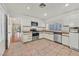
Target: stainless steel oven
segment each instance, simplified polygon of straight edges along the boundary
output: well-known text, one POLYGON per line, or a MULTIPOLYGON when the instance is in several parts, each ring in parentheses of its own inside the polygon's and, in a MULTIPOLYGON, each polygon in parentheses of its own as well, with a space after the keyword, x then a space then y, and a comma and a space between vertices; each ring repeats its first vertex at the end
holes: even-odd
POLYGON ((32 40, 36 40, 39 39, 39 32, 35 29, 31 29, 32 33, 32 40))

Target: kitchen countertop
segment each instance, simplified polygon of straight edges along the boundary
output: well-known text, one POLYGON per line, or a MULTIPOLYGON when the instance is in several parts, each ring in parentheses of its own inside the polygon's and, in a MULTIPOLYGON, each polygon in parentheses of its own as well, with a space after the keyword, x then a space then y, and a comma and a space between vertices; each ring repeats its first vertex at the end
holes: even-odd
POLYGON ((41 32, 51 32, 59 34, 69 34, 69 32, 57 31, 45 30, 46 31, 42 30, 44 31, 38 31, 41 32))
MULTIPOLYGON (((58 31, 46 30, 38 30, 38 32, 52 32, 50 33, 54 32, 52 33, 64 34, 69 34, 69 32, 58 31)), ((24 33, 32 33, 32 31, 21 31, 24 33)))
POLYGON ((69 37, 69 35, 63 35, 61 36, 69 37))
POLYGON ((32 31, 21 31, 24 33, 32 33, 32 31))
MULTIPOLYGON (((47 34, 50 34, 52 35, 54 33, 54 34, 58 34, 66 37, 69 37, 69 32, 57 31, 45 30, 40 30, 37 32, 42 33, 43 33, 43 32, 47 34), (52 34, 51 34, 51 33, 52 33, 52 34)), ((25 35, 27 33, 32 34, 32 31, 22 31, 25 35)))

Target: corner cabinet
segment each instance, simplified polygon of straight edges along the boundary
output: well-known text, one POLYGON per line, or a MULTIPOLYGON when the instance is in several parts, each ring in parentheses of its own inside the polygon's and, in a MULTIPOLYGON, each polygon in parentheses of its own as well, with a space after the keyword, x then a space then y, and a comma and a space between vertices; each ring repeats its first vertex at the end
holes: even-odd
POLYGON ((54 41, 54 34, 52 32, 52 36, 50 33, 49 36, 49 40, 54 41))
POLYGON ((53 33, 49 32, 40 32, 39 38, 43 38, 53 41, 54 40, 54 36, 53 33))

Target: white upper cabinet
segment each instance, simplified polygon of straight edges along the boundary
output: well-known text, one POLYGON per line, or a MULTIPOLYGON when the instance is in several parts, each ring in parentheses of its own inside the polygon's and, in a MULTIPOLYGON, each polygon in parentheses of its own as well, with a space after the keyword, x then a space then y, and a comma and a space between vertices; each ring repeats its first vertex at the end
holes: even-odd
POLYGON ((39 22, 38 23, 38 27, 45 27, 45 22, 39 19, 34 18, 30 17, 27 17, 23 18, 22 16, 21 23, 23 26, 31 26, 31 21, 39 22))
POLYGON ((28 19, 21 19, 21 24, 25 26, 31 26, 30 20, 28 19))
POLYGON ((41 20, 39 20, 38 23, 38 27, 45 27, 45 22, 41 20))

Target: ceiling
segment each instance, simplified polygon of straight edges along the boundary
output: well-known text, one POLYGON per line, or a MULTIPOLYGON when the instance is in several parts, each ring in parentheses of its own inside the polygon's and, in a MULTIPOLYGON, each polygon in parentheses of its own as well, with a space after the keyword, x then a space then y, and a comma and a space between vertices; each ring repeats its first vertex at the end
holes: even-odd
POLYGON ((5 3, 7 4, 2 4, 5 8, 8 13, 18 15, 30 16, 39 18, 44 19, 48 19, 54 17, 55 17, 64 13, 70 12, 75 10, 75 9, 79 8, 79 6, 78 8, 79 4, 75 3, 77 4, 73 3, 68 5, 70 6, 67 6, 66 8, 65 3, 46 3, 46 7, 42 8, 39 7, 40 4, 38 3, 5 3), (44 16, 44 13, 47 13, 47 16, 44 16), (27 7, 31 7, 30 8, 28 11, 27 7))

